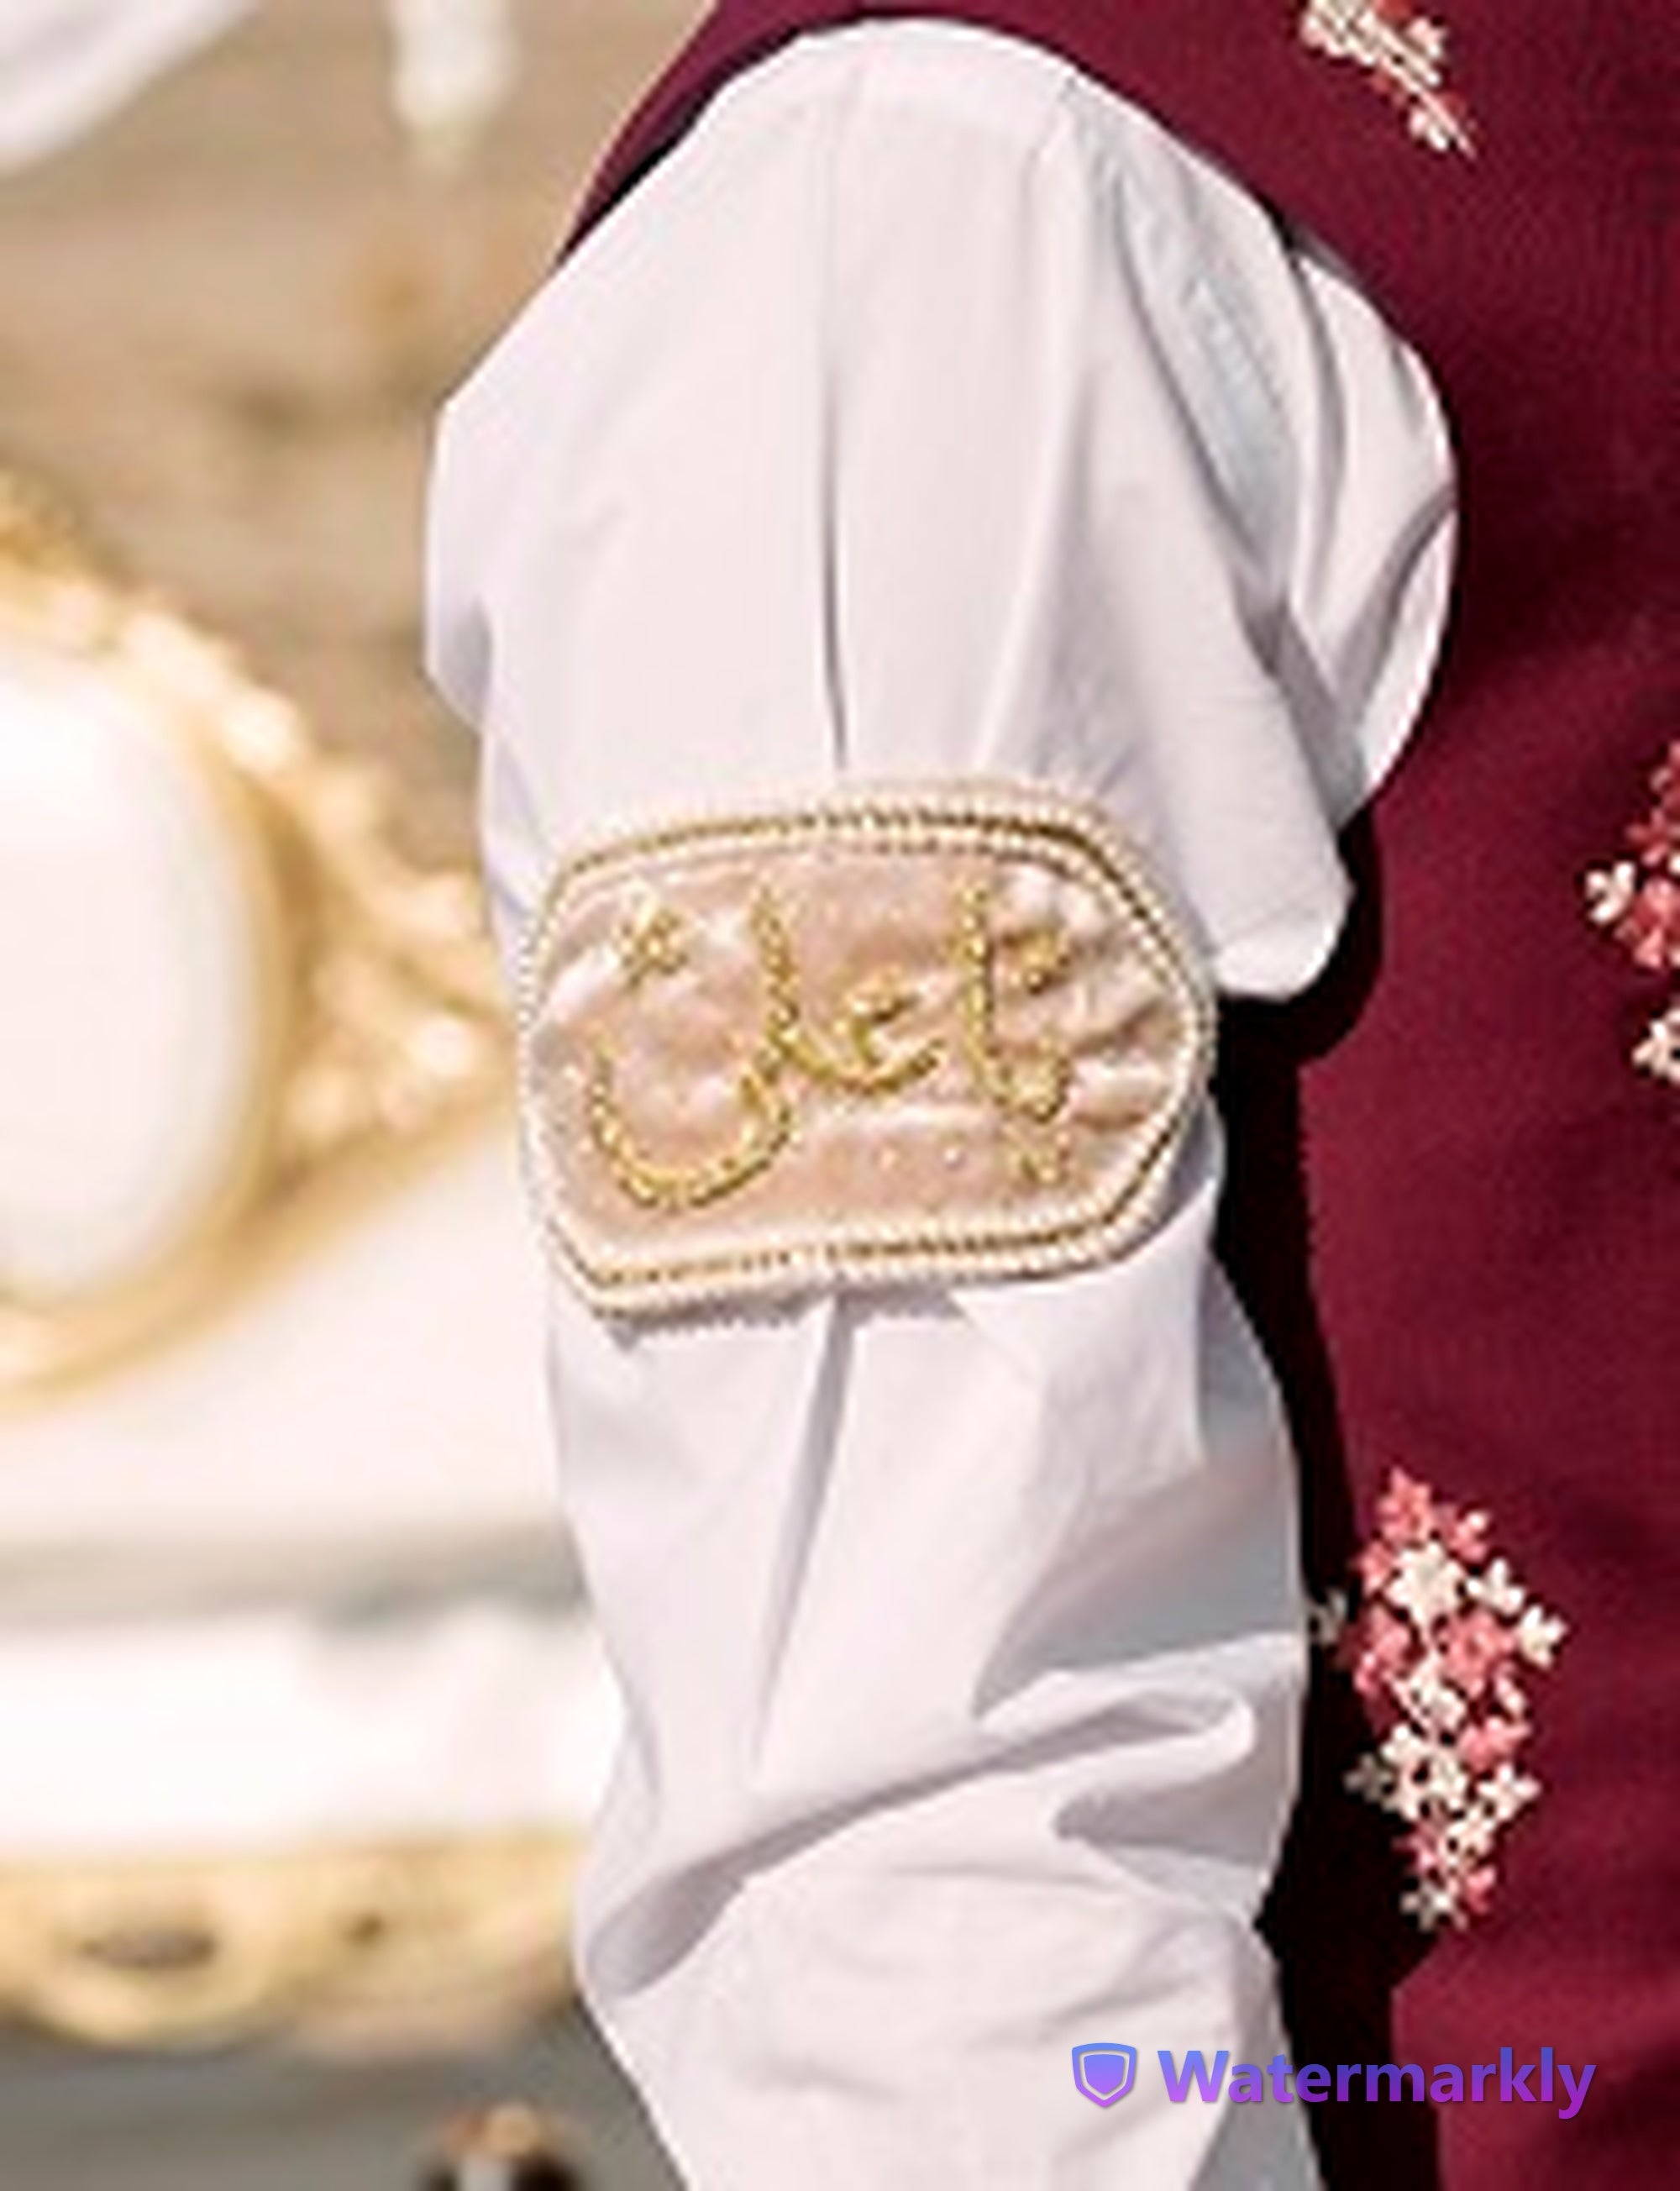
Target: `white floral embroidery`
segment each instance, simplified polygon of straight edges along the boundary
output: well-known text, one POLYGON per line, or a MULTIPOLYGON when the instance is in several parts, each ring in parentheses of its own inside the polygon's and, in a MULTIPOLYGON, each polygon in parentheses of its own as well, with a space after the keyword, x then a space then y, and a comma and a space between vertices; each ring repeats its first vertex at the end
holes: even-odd
POLYGON ((1339 1642, 1350 1618, 1350 1602, 1348 1593, 1337 1590, 1328 1592, 1324 1599, 1309 1604, 1307 1615, 1309 1641, 1317 1648, 1326 1650, 1333 1649, 1339 1642))
POLYGON ((1630 1055, 1637 1068, 1671 1086, 1680 1086, 1680 997, 1674 987, 1680 976, 1680 739, 1671 744, 1649 778, 1654 803, 1625 833, 1632 853, 1586 874, 1583 884, 1587 918, 1620 944, 1643 975, 1667 978, 1671 993, 1642 1032, 1630 1055))
POLYGON ((1444 26, 1428 17, 1408 14, 1400 0, 1306 0, 1298 26, 1302 44, 1330 58, 1349 60, 1366 71, 1376 88, 1401 111, 1414 139, 1434 151, 1472 154, 1475 134, 1463 100, 1445 88, 1447 38, 1444 26))
POLYGON ((1466 1583, 1466 1595, 1473 1602, 1482 1603, 1498 1614, 1512 1619, 1521 1613, 1526 1602, 1526 1592, 1515 1580, 1507 1562, 1501 1556, 1494 1558, 1479 1575, 1472 1575, 1466 1583))
POLYGON ((1432 1655, 1422 1659, 1405 1678, 1395 1685, 1395 1693, 1404 1700, 1416 1722, 1433 1733, 1449 1733, 1464 1722, 1469 1709, 1464 1699, 1444 1676, 1439 1659, 1432 1655))
POLYGON ((1643 1070, 1673 1085, 1680 1086, 1680 1003, 1652 1020, 1632 1054, 1633 1062, 1643 1070))
POLYGON ((1517 1636, 1518 1650, 1530 1664, 1547 1669, 1554 1663, 1557 1649, 1566 1632, 1563 1620, 1544 1612, 1538 1605, 1530 1604, 1522 1616, 1517 1636))
POLYGON ((1410 1615, 1420 1629, 1427 1629, 1455 1611, 1459 1602, 1464 1571, 1441 1545, 1431 1544, 1403 1552, 1396 1562, 1395 1573, 1384 1594, 1391 1604, 1410 1615))
POLYGON ((1589 873, 1584 883, 1589 917, 1597 925, 1610 927, 1620 921, 1632 905, 1638 885, 1639 870, 1632 860, 1621 860, 1605 868, 1589 873))

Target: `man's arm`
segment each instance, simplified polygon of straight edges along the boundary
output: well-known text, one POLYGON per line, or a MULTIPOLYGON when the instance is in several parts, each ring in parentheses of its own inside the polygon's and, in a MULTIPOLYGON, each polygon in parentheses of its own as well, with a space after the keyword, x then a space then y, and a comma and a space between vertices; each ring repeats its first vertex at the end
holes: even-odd
MULTIPOLYGON (((1279 644, 1327 557, 1337 500, 1319 434, 1339 361, 1320 297, 1256 211, 1126 111, 1004 43, 902 26, 806 47, 756 72, 600 228, 458 401, 445 438, 437 505, 435 652, 444 682, 485 730, 487 848, 505 933, 527 929, 556 870, 635 824, 815 806, 857 782, 1041 787, 1100 814, 1161 895, 1203 982, 1283 994, 1312 977, 1341 925, 1335 784, 1358 776, 1366 715, 1338 692, 1330 624, 1279 644)), ((880 1291, 849 1283, 651 1322, 600 1314, 558 1282, 552 1306, 555 1408, 570 1511, 629 1706, 629 1735, 584 1899, 584 1985, 692 2182, 707 2191, 780 2191, 800 2180, 880 2188, 1312 2185, 1299 2108, 1173 2103, 1157 2052, 1267 2063, 1280 2050, 1267 1961, 1251 1929, 1291 1801, 1303 1655, 1289 1454, 1269 1378, 1211 1258, 1219 1134, 1206 1099, 1176 1124, 1167 1184, 1148 1231, 1086 1269, 880 1291), (1138 2047, 1138 2088, 1110 2113, 1074 2090, 1070 2050, 1102 2040, 1138 2047)), ((1441 451, 1398 402, 1364 428, 1391 441, 1392 554, 1363 690, 1404 686, 1392 648, 1424 658, 1438 573, 1416 498, 1441 486, 1441 451)), ((732 1021, 700 1067, 732 1088, 756 1056, 732 1021)))

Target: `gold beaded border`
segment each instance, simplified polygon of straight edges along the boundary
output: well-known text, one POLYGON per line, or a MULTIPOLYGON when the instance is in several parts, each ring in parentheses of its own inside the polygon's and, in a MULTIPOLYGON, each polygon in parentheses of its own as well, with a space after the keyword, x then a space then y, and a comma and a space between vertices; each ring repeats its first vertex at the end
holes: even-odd
POLYGON ((1183 921, 1113 817, 1093 802, 1000 778, 929 783, 854 785, 817 800, 698 812, 604 835, 560 862, 518 950, 515 978, 517 1075, 524 1166, 544 1241, 559 1272, 598 1311, 645 1318, 791 1298, 823 1289, 976 1282, 1061 1274, 1119 1256, 1144 1232, 1155 1212, 1172 1154, 1183 1139, 1210 1076, 1217 1015, 1212 988, 1183 921), (804 1235, 715 1254, 696 1249, 666 1259, 623 1255, 592 1259, 565 1225, 563 1191, 546 1146, 536 1051, 556 931, 571 891, 601 870, 634 861, 660 866, 708 845, 741 851, 836 836, 881 853, 982 848, 1030 858, 1091 888, 1120 909, 1176 1008, 1183 1032, 1173 1059, 1176 1085, 1155 1130, 1122 1180, 1039 1223, 883 1224, 817 1240, 804 1235))

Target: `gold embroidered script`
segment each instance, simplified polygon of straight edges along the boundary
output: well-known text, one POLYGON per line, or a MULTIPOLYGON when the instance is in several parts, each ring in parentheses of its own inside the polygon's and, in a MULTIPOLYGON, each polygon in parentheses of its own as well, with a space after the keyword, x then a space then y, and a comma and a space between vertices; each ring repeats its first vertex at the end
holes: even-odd
POLYGON ((561 868, 527 948, 521 1004, 521 1107, 529 1166, 549 1242, 589 1300, 618 1313, 650 1313, 828 1286, 962 1281, 1069 1268, 1120 1253, 1143 1228, 1206 1076, 1213 1010, 1189 944, 1135 854, 1097 810, 1033 791, 993 784, 851 793, 815 804, 680 823, 590 849, 561 868))

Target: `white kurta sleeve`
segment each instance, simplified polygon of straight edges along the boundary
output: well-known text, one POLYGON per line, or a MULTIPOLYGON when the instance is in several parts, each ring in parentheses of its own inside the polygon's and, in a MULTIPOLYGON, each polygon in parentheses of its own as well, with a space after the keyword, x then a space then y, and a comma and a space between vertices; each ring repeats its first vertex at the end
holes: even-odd
MULTIPOLYGON (((486 851, 498 924, 512 948, 559 861, 624 824, 896 779, 1005 778, 1095 803, 1137 848, 1219 989, 1287 994, 1323 963, 1345 911, 1334 828, 1394 754, 1426 677, 1445 589, 1447 460, 1420 373, 1344 282, 1287 245, 1253 203, 1135 113, 1029 49, 961 30, 895 24, 805 42, 739 82, 544 290, 450 408, 434 501, 432 656, 440 684, 484 732, 486 851)), ((1221 1145, 1205 1102, 1182 1145, 1165 1205, 1141 1245, 1078 1275, 821 1298, 735 1318, 624 1325, 552 1290, 552 1386, 565 1496, 627 1706, 627 1735, 583 1896, 578 1955, 586 1991, 698 2191, 1087 2191, 1125 2183, 1296 2191, 1316 2182, 1299 2105, 1172 2103, 1158 2054, 1267 2063, 1281 2051, 1268 1961, 1251 1928, 1291 1804, 1304 1657, 1290 1455, 1270 1379, 1210 1254, 1221 1145), (1098 2041, 1138 2048, 1136 2090, 1106 2111, 1075 2091, 1069 2050, 1098 2041)))

